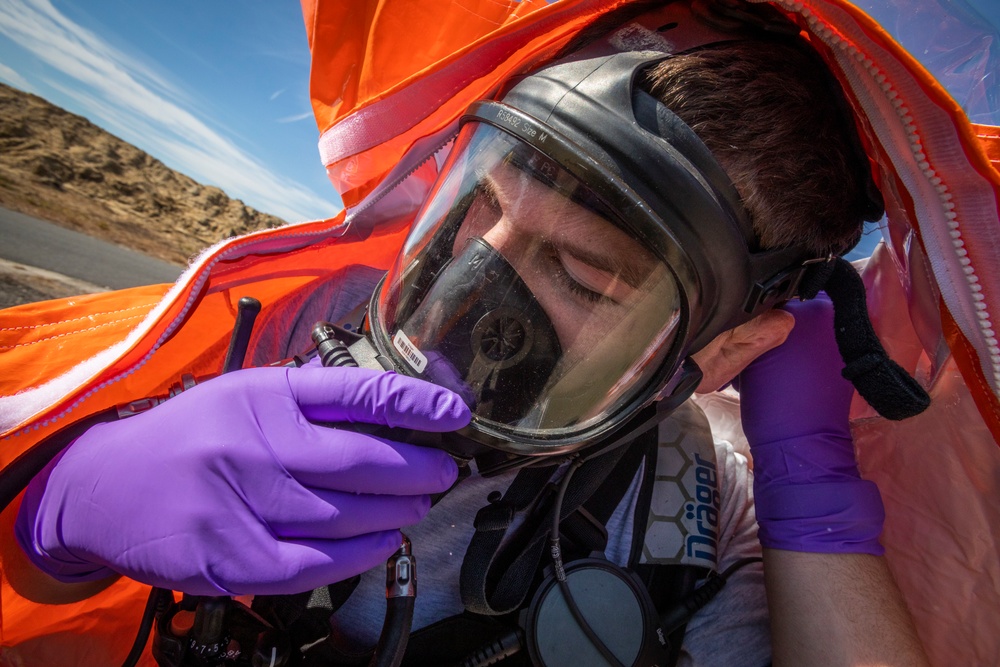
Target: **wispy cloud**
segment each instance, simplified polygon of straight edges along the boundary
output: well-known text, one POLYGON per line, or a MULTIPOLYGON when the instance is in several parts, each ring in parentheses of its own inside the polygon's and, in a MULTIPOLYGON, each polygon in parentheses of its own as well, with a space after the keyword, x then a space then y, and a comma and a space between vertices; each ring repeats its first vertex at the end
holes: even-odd
POLYGON ((281 123, 289 123, 298 122, 306 119, 310 119, 313 117, 313 113, 311 111, 295 115, 280 118, 276 119, 276 122, 281 123))
POLYGON ((0 80, 19 89, 30 92, 35 92, 30 83, 21 75, 18 72, 0 62, 0 80))
POLYGON ((269 98, 269 101, 273 101, 283 94, 285 91, 285 89, 279 89, 272 93, 269 98))
POLYGON ((70 95, 114 133, 136 144, 170 165, 198 180, 215 184, 254 207, 292 221, 314 218, 335 212, 331 204, 308 189, 270 170, 252 155, 212 128, 198 116, 196 107, 187 94, 141 63, 140 59, 114 47, 98 35, 67 18, 47 0, 0 1, 0 32, 43 62, 74 81, 73 86, 60 86, 64 94, 70 95))

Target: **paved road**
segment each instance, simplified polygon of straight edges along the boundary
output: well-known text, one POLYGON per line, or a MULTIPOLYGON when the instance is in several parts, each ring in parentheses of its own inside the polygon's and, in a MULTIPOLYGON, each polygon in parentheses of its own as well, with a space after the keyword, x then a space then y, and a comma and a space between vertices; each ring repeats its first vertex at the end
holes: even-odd
POLYGON ((110 289, 119 289, 141 285, 174 282, 183 268, 20 213, 0 208, 0 258, 48 270, 110 289))

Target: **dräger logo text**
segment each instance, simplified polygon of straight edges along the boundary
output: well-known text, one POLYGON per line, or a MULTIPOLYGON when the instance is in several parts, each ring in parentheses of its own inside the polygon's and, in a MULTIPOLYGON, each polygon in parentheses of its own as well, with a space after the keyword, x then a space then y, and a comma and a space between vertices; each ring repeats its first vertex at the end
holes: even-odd
POLYGON ((694 530, 687 535, 685 543, 686 553, 689 558, 703 558, 714 562, 716 558, 718 535, 720 496, 714 462, 705 460, 696 452, 695 457, 695 499, 685 505, 686 517, 689 521, 689 528, 694 530))

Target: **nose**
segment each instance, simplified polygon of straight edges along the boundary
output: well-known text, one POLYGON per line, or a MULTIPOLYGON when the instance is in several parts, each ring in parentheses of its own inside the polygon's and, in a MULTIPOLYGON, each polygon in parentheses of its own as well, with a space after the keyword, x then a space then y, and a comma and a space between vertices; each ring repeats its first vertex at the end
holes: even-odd
POLYGON ((530 286, 532 275, 531 267, 534 241, 533 236, 527 233, 512 222, 508 216, 504 216, 482 235, 482 238, 501 255, 530 286))
POLYGON ((510 262, 514 254, 514 248, 517 242, 516 235, 512 231, 508 222, 503 217, 481 236, 488 244, 499 252, 510 262))

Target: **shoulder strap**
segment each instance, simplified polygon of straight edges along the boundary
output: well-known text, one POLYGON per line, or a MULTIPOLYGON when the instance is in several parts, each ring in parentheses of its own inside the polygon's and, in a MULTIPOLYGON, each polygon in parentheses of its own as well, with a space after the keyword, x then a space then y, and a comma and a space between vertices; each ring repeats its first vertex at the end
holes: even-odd
MULTIPOLYGON (((462 564, 460 585, 463 604, 469 612, 493 616, 515 611, 522 605, 540 566, 551 521, 554 484, 549 483, 556 467, 522 469, 503 497, 480 509, 475 521, 476 529, 462 564), (509 528, 520 515, 527 520, 505 541, 509 528)), ((655 441, 655 428, 626 445, 589 460, 576 472, 563 502, 560 521, 566 528, 572 528, 570 538, 577 544, 599 543, 596 548, 603 549, 603 526, 624 493, 649 447, 641 444, 655 441)))
MULTIPOLYGON (((647 465, 636 508, 629 568, 641 579, 660 613, 670 610, 689 596, 715 567, 719 513, 719 490, 716 475, 716 452, 711 427, 704 413, 691 401, 686 401, 657 430, 656 456, 647 465), (699 524, 706 534, 699 534, 699 524)), ((683 623, 667 636, 667 665, 676 665, 687 624, 683 623)))

